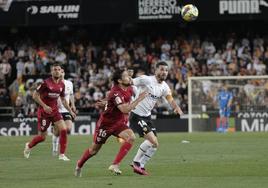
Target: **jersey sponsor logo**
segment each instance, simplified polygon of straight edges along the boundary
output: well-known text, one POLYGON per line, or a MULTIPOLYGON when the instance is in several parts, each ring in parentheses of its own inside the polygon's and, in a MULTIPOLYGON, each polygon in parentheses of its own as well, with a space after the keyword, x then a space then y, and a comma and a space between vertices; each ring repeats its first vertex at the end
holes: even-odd
POLYGON ((160 97, 159 97, 150 93, 149 92, 149 96, 155 100, 162 98, 160 97))
POLYGON ((59 96, 59 94, 57 93, 48 93, 48 96, 51 98, 58 98, 59 96))
POLYGON ((220 0, 219 3, 219 12, 221 15, 226 14, 262 14, 261 7, 268 7, 268 2, 265 0, 220 0))

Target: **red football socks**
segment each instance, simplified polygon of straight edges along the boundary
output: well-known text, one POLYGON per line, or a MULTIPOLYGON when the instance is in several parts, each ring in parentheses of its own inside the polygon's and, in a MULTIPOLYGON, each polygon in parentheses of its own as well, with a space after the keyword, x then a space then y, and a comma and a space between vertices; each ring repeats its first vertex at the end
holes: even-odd
POLYGON ((129 151, 131 148, 132 146, 133 145, 128 142, 124 142, 126 143, 123 143, 114 161, 113 160, 113 164, 119 164, 129 151))
POLYGON ((60 133, 59 144, 60 142, 60 154, 64 154, 67 146, 67 131, 65 130, 61 130, 60 133))
POLYGON ((82 168, 84 164, 87 160, 93 156, 91 153, 92 152, 88 149, 86 149, 84 153, 80 159, 79 160, 77 164, 78 167, 81 168, 82 168))
POLYGON ((45 137, 41 135, 38 135, 34 137, 29 144, 28 147, 31 148, 38 144, 39 143, 44 141, 45 139, 45 137))

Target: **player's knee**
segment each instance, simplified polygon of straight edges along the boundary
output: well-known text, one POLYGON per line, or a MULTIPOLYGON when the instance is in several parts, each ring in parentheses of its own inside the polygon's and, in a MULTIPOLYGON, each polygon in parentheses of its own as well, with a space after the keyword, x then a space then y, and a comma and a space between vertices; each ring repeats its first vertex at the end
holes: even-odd
POLYGON ((95 148, 91 149, 91 154, 92 156, 97 154, 99 150, 100 149, 93 149, 95 148))
POLYGON ((158 148, 159 147, 159 143, 157 141, 153 141, 152 144, 153 149, 154 148, 158 148))
POLYGON ((58 137, 60 133, 58 132, 60 131, 53 131, 53 135, 57 137, 58 137))
POLYGON ((60 131, 61 133, 66 132, 67 134, 67 131, 68 133, 67 128, 62 128, 60 131))
POLYGON ((128 137, 126 141, 129 143, 133 144, 134 143, 136 138, 135 135, 132 135, 128 136, 128 137))

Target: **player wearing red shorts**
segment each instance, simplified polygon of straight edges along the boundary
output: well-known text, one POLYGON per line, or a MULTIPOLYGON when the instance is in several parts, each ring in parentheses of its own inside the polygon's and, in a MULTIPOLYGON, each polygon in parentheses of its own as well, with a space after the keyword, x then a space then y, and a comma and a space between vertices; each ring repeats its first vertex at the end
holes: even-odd
POLYGON ((101 114, 96 127, 93 140, 93 144, 87 149, 78 161, 75 170, 75 176, 81 177, 81 169, 86 161, 93 156, 96 155, 102 146, 111 135, 122 138, 126 141, 122 145, 112 164, 109 168, 110 171, 118 175, 122 173, 119 169, 119 165, 122 160, 126 155, 131 148, 135 139, 135 134, 128 126, 124 115, 128 113, 137 106, 137 104, 145 98, 148 92, 141 93, 137 99, 131 103, 130 103, 133 92, 132 87, 130 87, 131 79, 127 71, 119 70, 114 73, 113 77, 114 85, 110 91, 107 99, 108 101, 104 111, 101 114))
POLYGON ((52 123, 57 126, 60 132, 60 149, 59 160, 70 161, 64 154, 66 149, 67 143, 67 129, 62 116, 59 112, 57 100, 60 96, 64 106, 66 107, 72 116, 72 118, 76 116, 65 99, 64 96, 65 85, 61 80, 61 73, 62 69, 60 65, 56 63, 52 65, 51 70, 52 77, 45 80, 41 85, 37 87, 37 90, 33 94, 33 98, 39 105, 37 114, 38 118, 38 135, 34 137, 31 141, 25 144, 24 155, 25 158, 29 158, 30 154, 32 148, 39 143, 45 141, 47 133, 47 129, 52 123))

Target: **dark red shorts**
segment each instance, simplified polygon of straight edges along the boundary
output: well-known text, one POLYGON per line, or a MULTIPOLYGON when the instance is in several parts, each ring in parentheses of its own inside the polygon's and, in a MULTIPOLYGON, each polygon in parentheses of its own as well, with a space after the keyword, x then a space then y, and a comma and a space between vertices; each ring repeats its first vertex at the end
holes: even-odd
POLYGON ((54 110, 51 114, 47 114, 42 108, 39 108, 37 112, 38 122, 38 131, 45 132, 46 132, 51 123, 53 123, 63 119, 62 115, 61 114, 58 110, 54 110))
POLYGON ((104 144, 108 138, 112 135, 118 137, 119 134, 123 131, 130 128, 125 124, 122 124, 122 122, 117 123, 113 123, 109 124, 107 123, 103 124, 101 120, 98 120, 95 131, 94 135, 93 140, 95 144, 104 144))

